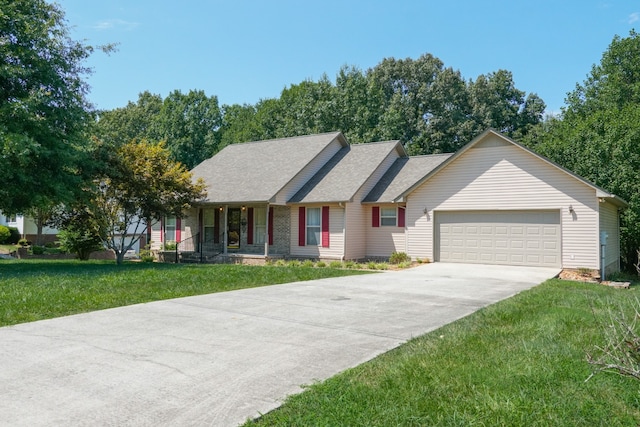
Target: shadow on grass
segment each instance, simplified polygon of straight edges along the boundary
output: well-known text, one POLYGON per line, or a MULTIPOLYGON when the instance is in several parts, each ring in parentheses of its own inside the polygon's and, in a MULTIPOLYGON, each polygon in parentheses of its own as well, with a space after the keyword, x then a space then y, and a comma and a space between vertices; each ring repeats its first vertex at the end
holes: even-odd
POLYGON ((139 262, 128 262, 118 265, 113 261, 92 260, 88 261, 70 260, 2 260, 0 263, 0 279, 19 278, 25 278, 42 275, 79 275, 77 276, 88 275, 96 276, 131 271, 153 271, 172 270, 186 268, 186 264, 145 263, 139 262))

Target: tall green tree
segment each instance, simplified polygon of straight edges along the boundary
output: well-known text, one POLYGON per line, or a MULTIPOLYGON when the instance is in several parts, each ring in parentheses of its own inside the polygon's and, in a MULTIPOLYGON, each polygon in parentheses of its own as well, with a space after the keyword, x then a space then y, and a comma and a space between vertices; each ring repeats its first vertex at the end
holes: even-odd
POLYGON ((0 0, 0 179, 5 185, 0 186, 0 210, 15 213, 23 212, 32 207, 39 196, 51 202, 62 202, 72 199, 75 191, 87 177, 86 170, 89 149, 85 130, 90 120, 91 107, 86 99, 87 85, 83 78, 91 71, 84 65, 94 48, 70 38, 62 10, 55 4, 50 4, 42 0, 0 0))
POLYGON ((621 241, 623 261, 628 267, 636 261, 636 250, 640 248, 640 125, 640 39, 640 35, 633 31, 625 38, 615 37, 603 55, 600 63, 594 66, 585 81, 568 94, 561 118, 548 121, 543 128, 538 128, 525 140, 532 148, 582 176, 627 200, 631 206, 621 215, 621 241))
POLYGON ((221 125, 221 111, 218 105, 218 100, 216 96, 207 97, 204 91, 190 90, 186 95, 175 89, 164 99, 162 107, 156 119, 156 130, 158 139, 164 140, 173 160, 180 162, 190 169, 217 152, 220 140, 218 131, 221 125))
POLYGON ((101 112, 95 127, 96 133, 101 140, 115 146, 134 139, 144 139, 157 142, 164 140, 173 160, 181 162, 190 169, 219 150, 220 140, 220 128, 222 124, 222 117, 217 98, 213 96, 209 97, 202 91, 191 90, 186 95, 176 89, 165 98, 147 91, 140 93, 137 102, 130 102, 124 107, 101 112))
POLYGON ((129 101, 125 107, 100 112, 94 130, 98 135, 100 140, 110 145, 118 146, 128 141, 135 139, 159 140, 162 132, 158 128, 158 118, 163 107, 163 98, 157 94, 153 94, 148 91, 144 91, 138 95, 138 100, 134 102, 129 101))

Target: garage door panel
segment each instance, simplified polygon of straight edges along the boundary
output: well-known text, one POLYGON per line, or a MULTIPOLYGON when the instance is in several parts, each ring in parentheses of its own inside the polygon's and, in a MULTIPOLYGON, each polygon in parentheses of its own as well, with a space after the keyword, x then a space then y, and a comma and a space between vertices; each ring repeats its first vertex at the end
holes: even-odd
POLYGON ((500 212, 436 212, 436 230, 437 248, 436 259, 440 261, 453 262, 478 262, 492 264, 502 264, 548 266, 561 266, 560 245, 560 212, 520 211, 500 212))

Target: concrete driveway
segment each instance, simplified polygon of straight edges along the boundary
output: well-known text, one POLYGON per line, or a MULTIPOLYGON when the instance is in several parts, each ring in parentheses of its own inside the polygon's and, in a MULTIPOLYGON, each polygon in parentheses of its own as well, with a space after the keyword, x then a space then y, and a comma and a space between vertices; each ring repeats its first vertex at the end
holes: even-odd
POLYGON ((556 269, 435 263, 403 271, 295 283, 156 302, 0 328, 0 426, 64 426, 129 425, 133 426, 186 425, 234 426, 279 406, 286 396, 302 391, 300 386, 330 377, 339 372, 362 363, 409 340, 469 314, 480 308, 530 288, 560 272, 556 269))

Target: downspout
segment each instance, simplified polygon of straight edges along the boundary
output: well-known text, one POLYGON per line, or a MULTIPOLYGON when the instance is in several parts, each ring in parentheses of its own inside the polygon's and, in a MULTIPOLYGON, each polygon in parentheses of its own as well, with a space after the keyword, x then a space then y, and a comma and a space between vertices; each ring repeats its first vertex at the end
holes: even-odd
POLYGON ((605 281, 606 260, 606 249, 608 234, 606 231, 601 231, 600 234, 601 261, 601 270, 600 279, 601 281, 605 281))

